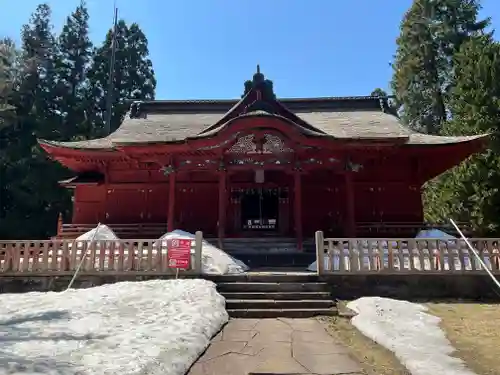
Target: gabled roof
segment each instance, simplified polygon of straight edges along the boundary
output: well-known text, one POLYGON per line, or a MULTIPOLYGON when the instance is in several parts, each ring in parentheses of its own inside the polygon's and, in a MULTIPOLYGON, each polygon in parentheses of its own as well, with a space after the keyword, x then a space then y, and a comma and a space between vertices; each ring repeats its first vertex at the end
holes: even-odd
POLYGON ((458 137, 431 136, 414 132, 403 126, 396 115, 389 106, 387 98, 370 96, 344 97, 276 99, 265 86, 267 82, 259 72, 254 77, 254 86, 239 100, 196 100, 182 101, 174 100, 160 101, 134 102, 122 125, 113 133, 106 137, 92 140, 72 142, 52 142, 40 139, 41 144, 67 148, 105 151, 113 149, 115 145, 164 143, 181 142, 191 139, 211 137, 234 120, 244 116, 270 116, 282 118, 294 126, 306 136, 317 137, 325 137, 340 140, 398 140, 410 145, 429 145, 450 144, 470 141, 486 136, 458 137))

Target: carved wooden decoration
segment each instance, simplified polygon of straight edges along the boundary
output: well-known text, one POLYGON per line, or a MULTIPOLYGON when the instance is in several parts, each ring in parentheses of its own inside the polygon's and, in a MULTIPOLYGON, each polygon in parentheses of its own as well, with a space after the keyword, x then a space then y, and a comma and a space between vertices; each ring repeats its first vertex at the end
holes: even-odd
POLYGON ((242 154, 251 153, 255 153, 257 150, 257 146, 255 142, 254 141, 255 136, 253 134, 249 134, 249 135, 244 136, 237 139, 236 143, 228 150, 228 153, 242 154))
POLYGON ((263 152, 266 153, 277 153, 288 152, 292 152, 294 151, 290 148, 286 147, 284 141, 279 137, 275 135, 271 134, 264 134, 265 142, 263 145, 263 152))
POLYGON ((277 135, 266 133, 259 139, 253 134, 246 135, 238 138, 236 142, 227 152, 234 154, 264 154, 287 153, 293 152, 292 148, 286 147, 285 142, 277 135))

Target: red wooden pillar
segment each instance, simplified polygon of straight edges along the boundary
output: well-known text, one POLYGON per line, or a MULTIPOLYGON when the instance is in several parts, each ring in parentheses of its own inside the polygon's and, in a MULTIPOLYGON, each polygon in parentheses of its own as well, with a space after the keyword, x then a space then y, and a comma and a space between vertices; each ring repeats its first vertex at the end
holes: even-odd
POLYGON ((218 234, 219 246, 222 250, 223 246, 223 240, 225 236, 226 222, 227 200, 227 171, 222 170, 219 172, 218 195, 218 234))
POLYGON ((294 217, 297 246, 298 250, 302 251, 303 247, 302 218, 302 181, 301 174, 299 170, 295 170, 294 173, 294 217))
POLYGON ((346 221, 344 229, 347 237, 351 238, 355 237, 355 217, 354 194, 354 187, 352 175, 352 172, 346 170, 345 175, 346 212, 346 221))
POLYGON ((176 196, 175 198, 176 188, 176 173, 172 171, 169 175, 169 188, 168 205, 167 232, 172 232, 175 228, 175 202, 176 196))

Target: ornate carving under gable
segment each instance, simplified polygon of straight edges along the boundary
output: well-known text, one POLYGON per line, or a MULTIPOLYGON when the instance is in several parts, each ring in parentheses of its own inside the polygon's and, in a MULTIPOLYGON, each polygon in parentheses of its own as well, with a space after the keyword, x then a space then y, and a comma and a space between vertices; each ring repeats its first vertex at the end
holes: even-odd
POLYGON ((254 134, 250 134, 237 138, 236 143, 235 143, 229 148, 228 153, 237 154, 256 153, 257 151, 257 145, 254 141, 255 136, 254 134))
POLYGON ((276 153, 289 152, 293 152, 293 150, 285 145, 285 143, 281 138, 276 135, 270 134, 266 134, 264 135, 265 139, 265 143, 263 145, 263 152, 266 153, 276 153))
POLYGON ((250 134, 239 137, 233 145, 229 149, 226 153, 233 154, 267 154, 290 153, 294 151, 291 148, 287 147, 282 138, 277 135, 269 133, 265 133, 259 137, 254 134, 250 134))

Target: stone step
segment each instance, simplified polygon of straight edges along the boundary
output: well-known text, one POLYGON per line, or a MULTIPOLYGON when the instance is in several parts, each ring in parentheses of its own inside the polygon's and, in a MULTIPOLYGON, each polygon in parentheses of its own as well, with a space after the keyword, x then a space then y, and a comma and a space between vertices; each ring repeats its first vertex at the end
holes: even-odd
POLYGON ((291 273, 275 274, 264 272, 247 272, 249 273, 234 275, 207 275, 205 278, 218 283, 241 282, 255 282, 278 283, 292 282, 296 283, 317 282, 319 279, 318 275, 314 273, 291 273))
POLYGON ((303 308, 299 309, 228 309, 227 311, 230 317, 237 318, 275 318, 279 317, 296 318, 308 318, 318 316, 334 316, 338 315, 337 308, 326 308, 320 309, 316 308, 312 309, 303 308))
POLYGON ((329 292, 226 292, 221 294, 228 300, 260 300, 269 299, 276 300, 284 300, 288 301, 293 300, 331 300, 331 296, 329 292))
POLYGON ((334 301, 330 300, 273 300, 269 299, 261 300, 252 299, 244 300, 230 300, 226 299, 226 309, 230 310, 253 309, 279 309, 283 310, 296 309, 326 309, 334 307, 336 305, 334 301))
MULTIPOLYGON (((262 236, 248 237, 241 237, 227 238, 223 239, 223 243, 285 243, 283 242, 292 243, 296 243, 296 237, 282 237, 270 236, 260 235, 262 236)), ((209 237, 205 239, 211 243, 215 243, 219 241, 218 238, 209 237)), ((314 238, 307 238, 303 240, 303 243, 314 243, 314 238)))
POLYGON ((305 271, 310 264, 316 261, 316 254, 313 252, 284 252, 276 253, 264 251, 251 252, 247 251, 243 252, 236 252, 226 251, 246 264, 253 269, 267 267, 278 267, 282 268, 289 267, 301 268, 305 271))
POLYGON ((227 292, 296 292, 328 292, 328 284, 324 283, 310 282, 306 283, 286 282, 282 283, 276 282, 219 282, 217 286, 218 291, 222 293, 227 292))

